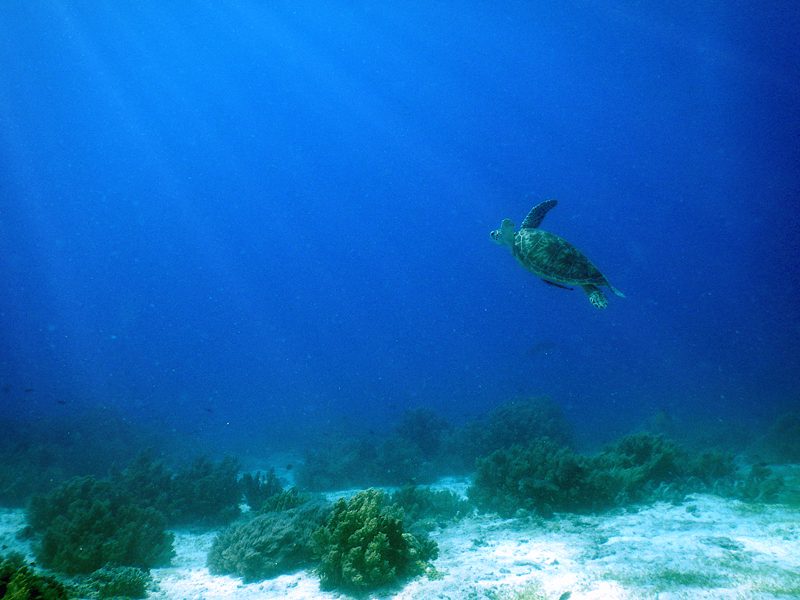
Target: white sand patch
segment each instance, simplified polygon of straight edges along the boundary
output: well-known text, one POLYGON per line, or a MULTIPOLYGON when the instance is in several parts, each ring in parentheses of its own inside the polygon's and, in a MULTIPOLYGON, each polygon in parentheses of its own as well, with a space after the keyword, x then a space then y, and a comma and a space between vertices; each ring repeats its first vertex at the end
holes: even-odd
POLYGON ((14 552, 22 554, 30 561, 34 560, 30 541, 18 539, 17 536, 18 532, 26 526, 25 511, 22 509, 0 508, 0 555, 5 555, 14 552))
POLYGON ((174 546, 176 554, 171 567, 150 570, 158 590, 150 594, 149 598, 164 600, 199 600, 232 599, 251 600, 267 598, 284 598, 301 600, 307 598, 336 598, 337 595, 327 595, 321 592, 317 578, 302 572, 291 575, 284 575, 267 581, 245 584, 241 579, 227 576, 215 576, 210 574, 206 566, 206 557, 216 533, 212 532, 195 533, 188 531, 176 531, 174 546))
MULTIPOLYGON (((655 598, 665 599, 724 598, 760 599, 790 597, 800 592, 800 511, 779 506, 749 505, 712 496, 697 495, 678 505, 660 503, 634 511, 592 516, 564 516, 541 523, 476 516, 431 534, 439 545, 439 558, 434 562, 435 572, 407 583, 402 589, 375 594, 370 598, 462 600, 466 599, 513 598, 513 592, 535 588, 543 598, 556 600, 569 591, 572 599, 605 600, 655 598)), ((214 535, 182 533, 176 537, 176 567, 153 571, 161 590, 151 598, 221 599, 342 598, 340 594, 322 592, 314 573, 304 572, 246 585, 236 578, 211 576, 202 565, 214 535)), ((333 497, 350 495, 350 490, 333 497)))

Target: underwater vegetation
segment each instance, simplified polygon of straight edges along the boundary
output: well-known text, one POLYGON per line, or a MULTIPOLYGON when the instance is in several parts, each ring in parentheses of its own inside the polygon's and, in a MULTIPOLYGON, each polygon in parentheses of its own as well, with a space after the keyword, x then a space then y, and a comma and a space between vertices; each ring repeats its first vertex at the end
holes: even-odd
POLYGON ((519 446, 494 451, 487 457, 479 460, 474 481, 468 492, 469 498, 479 509, 497 512, 502 515, 512 516, 519 511, 534 511, 548 516, 555 511, 576 511, 594 508, 597 500, 590 487, 589 479, 590 469, 589 460, 546 438, 542 438, 525 447, 519 446))
POLYGON ((644 433, 627 436, 594 456, 583 456, 546 438, 541 438, 526 446, 516 446, 496 451, 478 461, 474 481, 467 494, 479 509, 509 516, 528 511, 547 517, 554 512, 582 512, 603 510, 658 498, 679 499, 691 492, 711 492, 753 501, 774 501, 783 485, 782 480, 765 467, 756 465, 743 473, 735 468, 732 456, 718 453, 689 454, 674 443, 659 436, 644 433))
MULTIPOLYGON (((221 527, 207 556, 209 571, 255 581, 302 569, 315 569, 324 588, 357 594, 395 585, 430 570, 439 550, 428 533, 462 519, 476 510, 511 516, 598 512, 658 499, 677 500, 692 492, 709 492, 754 503, 798 501, 786 489, 793 467, 743 462, 743 456, 717 450, 687 449, 665 436, 648 433, 631 434, 590 455, 574 450, 570 428, 558 405, 544 397, 513 401, 460 426, 452 425, 428 409, 411 410, 382 435, 344 436, 307 450, 307 462, 295 471, 298 486, 286 489, 274 470, 242 474, 238 460, 200 457, 176 467, 146 451, 120 469, 108 465, 107 475, 85 475, 60 480, 67 471, 58 467, 57 483, 31 497, 26 511, 38 565, 78 578, 65 588, 54 587, 48 593, 78 594, 83 597, 144 597, 151 583, 149 568, 168 564, 174 555, 172 526, 221 527), (467 500, 450 491, 434 491, 418 484, 458 473, 473 475, 467 500), (358 487, 364 490, 333 504, 314 495, 313 490, 358 487), (398 486, 390 493, 365 488, 375 485, 398 486), (250 508, 244 512, 239 508, 243 500, 250 508)), ((787 459, 794 457, 798 420, 792 415, 782 417, 761 437, 754 456, 787 459)), ((36 586, 46 587, 48 579, 36 580, 33 569, 14 557, 4 567, 5 587, 39 598, 36 586)), ((40 461, 26 466, 32 485, 20 485, 17 489, 34 490, 43 482, 35 477, 35 464, 47 464, 49 454, 40 455, 29 449, 11 451, 15 458, 40 461)))
POLYGON ((421 487, 408 485, 401 488, 390 495, 390 503, 402 509, 404 522, 410 530, 422 530, 429 531, 437 527, 443 527, 464 518, 472 512, 472 505, 450 490, 433 490, 421 487))
POLYGON ((88 574, 106 565, 139 567, 143 569, 168 564, 174 554, 172 547, 173 535, 166 531, 166 517, 156 509, 139 505, 134 498, 114 487, 110 481, 101 481, 88 476, 71 479, 46 495, 33 497, 28 510, 28 521, 32 533, 38 536, 35 551, 37 560, 45 567, 68 574, 88 574))
POLYGON ((228 523, 240 514, 239 502, 242 496, 242 485, 239 481, 239 464, 234 458, 226 457, 216 462, 204 457, 199 457, 180 469, 173 470, 146 453, 139 456, 124 470, 110 477, 114 487, 137 504, 155 509, 163 514, 169 526, 190 525, 210 526, 228 523))
POLYGON ((254 473, 244 473, 239 480, 239 486, 241 487, 244 498, 248 505, 252 510, 256 510, 263 506, 269 499, 284 492, 283 488, 279 479, 276 475, 274 469, 270 469, 266 474, 260 472, 254 473))
POLYGON ((572 446, 572 433, 571 428, 560 406, 548 397, 531 397, 517 399, 501 405, 484 416, 469 422, 463 427, 455 431, 448 451, 455 457, 450 462, 460 459, 462 472, 473 472, 476 460, 498 449, 509 448, 515 445, 524 445, 536 439, 547 438, 561 445, 572 446))
POLYGON ((81 475, 107 476, 112 470, 130 463, 131 449, 163 448, 166 442, 146 428, 135 426, 111 409, 93 409, 74 415, 28 420, 8 416, 3 423, 3 434, 0 438, 0 505, 23 507, 32 495, 46 492, 54 486, 74 476, 81 475))
POLYGON ((364 436, 334 438, 306 450, 304 461, 297 473, 297 483, 304 488, 317 491, 376 485, 403 485, 429 483, 442 476, 457 473, 465 474, 474 471, 476 459, 498 449, 526 443, 537 438, 546 437, 567 445, 571 440, 570 428, 559 406, 550 399, 538 397, 517 400, 501 406, 488 414, 461 427, 451 426, 429 409, 417 409, 406 412, 398 425, 378 440, 364 436))
POLYGON ((66 587, 53 577, 38 573, 32 566, 28 565, 23 556, 16 553, 12 553, 4 557, 0 557, 0 598, 4 598, 16 600, 65 600, 69 597, 66 587))
POLYGON ((238 480, 238 463, 230 458, 215 462, 204 458, 198 459, 178 471, 171 471, 162 463, 142 455, 126 469, 104 480, 89 476, 71 478, 46 494, 36 495, 31 499, 27 513, 30 533, 36 537, 35 551, 37 558, 43 566, 68 574, 89 574, 105 566, 148 568, 168 564, 174 553, 172 547, 173 535, 165 530, 170 526, 189 524, 203 526, 228 523, 239 514, 239 504, 243 491, 238 480))
POLYGON ((115 598, 146 598, 148 590, 152 583, 152 579, 149 572, 135 567, 103 567, 90 575, 84 584, 77 586, 78 594, 83 597, 95 597, 100 599, 115 598))
POLYGON ((786 413, 777 418, 766 433, 757 443, 755 453, 762 455, 764 459, 774 463, 800 463, 800 413, 786 413))
POLYGON ((308 501, 296 506, 283 506, 270 510, 261 511, 252 518, 233 525, 221 532, 215 539, 206 560, 212 574, 228 574, 242 577, 246 582, 272 577, 314 564, 315 554, 312 535, 327 519, 330 509, 329 505, 316 501, 308 501))

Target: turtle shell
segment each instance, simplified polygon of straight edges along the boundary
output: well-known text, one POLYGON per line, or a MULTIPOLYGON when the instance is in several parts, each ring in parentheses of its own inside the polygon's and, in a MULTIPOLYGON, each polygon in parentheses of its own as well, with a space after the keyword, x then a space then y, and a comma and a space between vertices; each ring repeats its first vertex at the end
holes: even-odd
POLYGON ((582 285, 586 284, 607 285, 606 279, 588 258, 574 246, 562 238, 549 232, 538 229, 524 228, 515 233, 513 251, 514 255, 525 268, 542 278, 546 280, 569 285, 582 285))

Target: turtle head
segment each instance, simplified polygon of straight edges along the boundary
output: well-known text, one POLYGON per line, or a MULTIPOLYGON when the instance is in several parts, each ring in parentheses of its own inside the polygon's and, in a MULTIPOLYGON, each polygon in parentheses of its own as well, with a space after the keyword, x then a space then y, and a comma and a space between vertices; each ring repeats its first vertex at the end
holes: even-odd
POLYGON ((501 228, 491 231, 490 236, 494 242, 500 245, 505 245, 513 248, 515 231, 514 230, 515 226, 513 222, 509 219, 504 219, 501 223, 501 228))

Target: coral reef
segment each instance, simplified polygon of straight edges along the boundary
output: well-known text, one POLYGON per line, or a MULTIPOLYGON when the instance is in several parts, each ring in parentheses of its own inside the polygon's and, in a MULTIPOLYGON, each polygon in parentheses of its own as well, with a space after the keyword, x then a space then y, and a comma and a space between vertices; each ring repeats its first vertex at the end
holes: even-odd
POLYGON ((299 506, 283 510, 264 512, 247 521, 230 526, 215 538, 207 559, 209 570, 215 574, 229 574, 242 577, 246 582, 271 577, 313 564, 314 556, 312 545, 312 535, 326 519, 330 510, 328 505, 318 502, 309 502, 299 506))
POLYGON ((675 481, 688 474, 686 467, 688 456, 673 443, 660 436, 644 433, 624 437, 592 459, 590 468, 588 472, 587 487, 595 497, 592 507, 599 508, 640 501, 653 491, 654 487, 662 483, 675 481))
POLYGON ((132 567, 104 567, 92 573, 88 578, 85 587, 86 593, 101 599, 116 598, 147 598, 148 589, 152 583, 152 579, 148 571, 132 567))
POLYGON ((508 448, 516 444, 524 445, 543 436, 565 445, 572 438, 568 426, 559 406, 548 398, 527 398, 503 405, 488 415, 461 428, 452 427, 430 409, 414 409, 406 412, 397 426, 376 440, 371 437, 345 437, 316 444, 306 452, 304 463, 298 471, 298 485, 316 491, 375 485, 417 485, 431 482, 443 475, 473 471, 476 459, 502 448, 508 448))
POLYGON ((262 513, 269 512, 276 512, 285 511, 289 509, 298 507, 312 500, 313 496, 301 493, 294 487, 287 490, 284 490, 270 496, 264 501, 258 511, 262 513))
POLYGON ((240 512, 239 504, 241 497, 241 489, 238 482, 239 464, 237 460, 227 457, 218 462, 214 462, 207 458, 201 457, 192 462, 188 468, 178 471, 173 477, 169 491, 171 502, 171 510, 166 514, 170 523, 212 525, 225 524, 236 518, 240 512))
POLYGON ((205 457, 197 458, 186 467, 173 472, 162 462, 145 453, 141 455, 125 469, 112 477, 112 484, 119 493, 130 498, 138 505, 155 509, 164 515, 169 525, 193 525, 210 526, 229 523, 240 514, 239 504, 242 496, 242 488, 238 480, 239 464, 235 459, 227 457, 216 463, 205 457))
POLYGON ((555 511, 576 511, 591 508, 595 502, 589 487, 588 477, 591 467, 588 460, 547 438, 541 438, 526 447, 518 446, 494 451, 487 458, 479 459, 474 481, 468 492, 469 497, 479 509, 497 512, 502 515, 511 516, 521 509, 547 515, 555 511))
POLYGON ((131 448, 160 447, 165 445, 161 439, 142 426, 136 426, 113 410, 96 408, 58 417, 47 417, 39 419, 24 419, 14 415, 4 415, 3 434, 0 438, 0 504, 17 507, 25 506, 32 495, 44 493, 71 477, 87 475, 104 476, 116 465, 126 464, 130 460, 131 448))
POLYGON ((385 495, 379 491, 370 489, 358 493, 349 500, 342 499, 337 502, 326 524, 314 533, 313 542, 320 561, 318 570, 323 588, 360 592, 395 584, 405 579, 424 572, 427 562, 439 555, 435 542, 424 537, 417 537, 405 531, 397 509, 387 507, 385 495))
POLYGON ((367 439, 335 438, 315 442, 314 446, 306 451, 303 462, 297 472, 297 482, 299 486, 314 491, 332 490, 366 485, 377 477, 377 451, 373 442, 367 439))
POLYGON ((601 510, 651 498, 666 484, 673 497, 682 497, 690 488, 700 492, 718 483, 718 478, 729 478, 733 472, 733 461, 725 455, 709 453, 691 457, 672 442, 650 434, 635 434, 624 438, 594 457, 581 456, 545 437, 525 447, 517 446, 504 450, 499 450, 478 461, 477 474, 468 494, 479 508, 509 515, 520 509, 546 515, 556 511, 586 511, 601 510))
POLYGON ((763 437, 756 445, 756 452, 762 455, 767 460, 774 463, 800 463, 800 413, 786 413, 777 418, 763 437))
POLYGON ((283 491, 283 488, 280 481, 276 475, 274 469, 270 469, 266 474, 259 472, 254 474, 248 473, 243 474, 239 482, 244 498, 251 510, 257 510, 264 505, 267 500, 283 491))
POLYGON ((437 526, 443 526, 456 521, 468 515, 472 509, 470 503, 449 490, 440 490, 436 491, 416 486, 405 486, 391 494, 391 503, 402 509, 404 522, 409 530, 414 531, 418 529, 429 530, 437 526))

